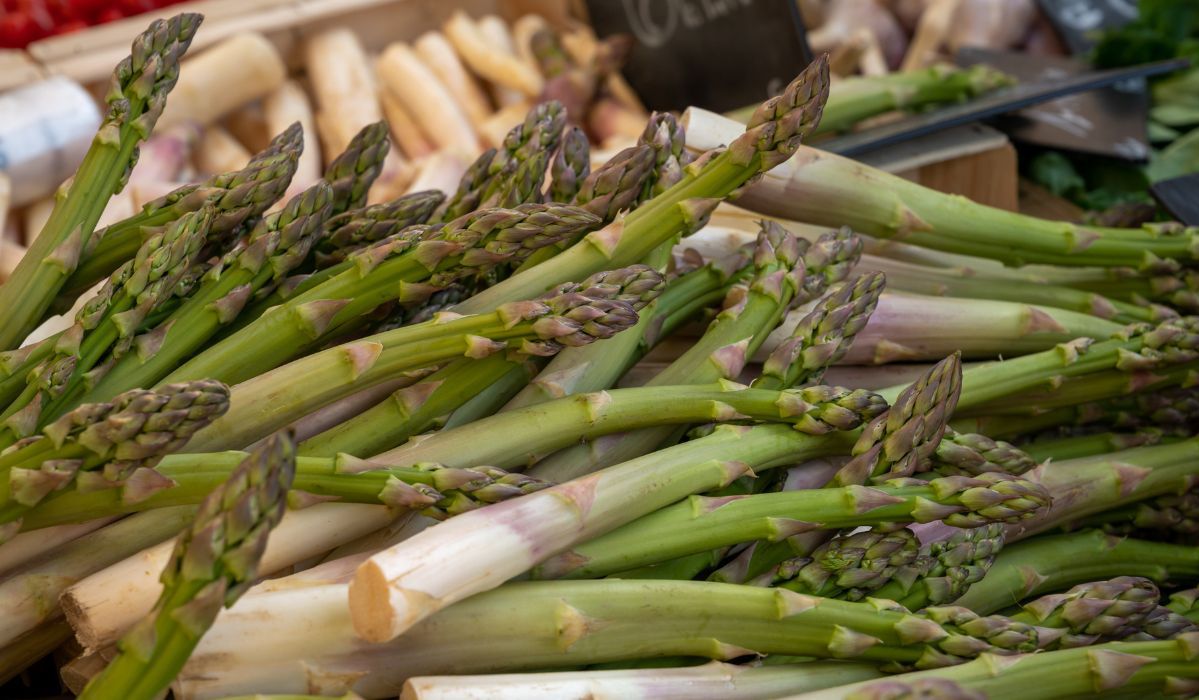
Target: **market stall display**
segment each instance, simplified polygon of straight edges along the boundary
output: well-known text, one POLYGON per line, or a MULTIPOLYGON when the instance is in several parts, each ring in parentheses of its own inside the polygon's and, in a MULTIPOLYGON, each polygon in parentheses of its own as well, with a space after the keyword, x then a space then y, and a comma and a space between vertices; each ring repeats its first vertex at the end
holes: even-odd
POLYGON ((538 14, 474 16, 457 8, 414 39, 372 46, 346 27, 324 27, 291 52, 263 32, 244 32, 194 51, 205 18, 192 12, 151 21, 113 72, 77 170, 42 204, 0 178, 0 201, 19 205, 20 239, 5 239, 0 331, 0 671, 6 689, 62 686, 80 698, 592 698, 1041 698, 1199 694, 1199 393, 1199 230, 1150 211, 1067 221, 993 207, 821 149, 819 137, 1002 89, 1012 79, 988 67, 921 66, 898 72, 908 40, 924 54, 976 42, 1013 46, 1037 29, 1031 2, 1010 23, 988 24, 991 2, 855 3, 887 14, 867 27, 845 6, 801 2, 821 54, 764 102, 733 114, 646 112, 618 73, 628 42, 538 14), (963 23, 952 34, 929 38, 950 14, 963 23))

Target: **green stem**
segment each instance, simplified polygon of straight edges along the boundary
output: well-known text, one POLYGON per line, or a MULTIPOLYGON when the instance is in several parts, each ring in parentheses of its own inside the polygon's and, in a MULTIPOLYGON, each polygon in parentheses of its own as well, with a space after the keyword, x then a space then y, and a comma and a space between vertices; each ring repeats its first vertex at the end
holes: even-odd
POLYGON ((930 295, 1011 302, 1059 308, 1096 316, 1118 323, 1148 322, 1162 320, 1158 310, 1122 301, 1109 299, 1101 294, 1053 284, 1015 284, 1011 280, 989 277, 985 273, 962 267, 946 268, 915 264, 883 257, 867 256, 862 259, 862 268, 880 271, 887 275, 887 289, 930 295))
POLYGON ((658 511, 546 561, 532 572, 539 578, 592 578, 721 547, 758 540, 777 542, 803 532, 896 522, 926 522, 944 519, 948 524, 966 527, 982 525, 992 517, 970 509, 978 493, 1005 493, 1004 507, 995 509, 993 516, 1001 520, 1017 520, 1041 507, 1048 498, 1029 483, 1010 479, 993 484, 982 479, 965 488, 955 479, 936 479, 931 482, 869 488, 854 486, 725 497, 691 496, 688 500, 658 511))
POLYGON ((1172 640, 1158 641, 1116 642, 1093 646, 1031 654, 1001 660, 986 656, 954 667, 898 675, 879 681, 867 681, 789 696, 779 700, 870 700, 882 697, 977 697, 992 700, 1025 700, 1030 697, 1069 698, 1117 697, 1126 698, 1164 697, 1192 692, 1199 674, 1199 665, 1195 661, 1199 635, 1189 633, 1172 640))
POLYGON ((574 395, 487 417, 451 430, 444 430, 419 441, 382 454, 377 459, 386 463, 407 464, 448 459, 453 465, 486 464, 508 468, 519 468, 536 461, 539 455, 548 454, 580 441, 649 426, 669 426, 731 419, 788 422, 796 422, 798 429, 816 431, 807 412, 822 401, 835 399, 824 394, 805 390, 783 391, 758 390, 724 382, 713 384, 629 388, 574 395), (528 430, 526 426, 537 426, 537 430, 528 430))
MULTIPOLYGON (((1101 228, 1040 219, 979 204, 958 195, 944 194, 840 156, 810 148, 800 148, 796 157, 744 191, 737 204, 770 216, 826 226, 848 226, 860 233, 883 238, 900 238, 905 242, 938 250, 995 259, 1013 267, 1033 263, 1073 266, 1173 268, 1160 260, 1189 261, 1195 259, 1195 232, 1159 233, 1155 230, 1101 228)), ((704 151, 737 134, 738 123, 695 108, 686 116, 688 147, 704 151), (702 118, 709 128, 696 128, 702 118)))
POLYGON ((0 326, 0 349, 14 349, 38 325, 69 275, 73 273, 102 213, 110 198, 122 189, 141 140, 147 137, 178 75, 178 61, 186 51, 201 20, 199 14, 177 15, 169 21, 157 20, 134 41, 134 55, 119 64, 112 83, 108 114, 64 195, 60 195, 48 220, 5 284, 0 287, 0 308, 6 309, 4 322, 0 326))
MULTIPOLYGON (((1110 536, 1094 529, 1071 534, 1044 536, 1007 546, 1000 552, 987 575, 954 603, 984 615, 1007 608, 1031 597, 1065 589, 1080 583, 1105 579, 1120 575, 1145 577, 1160 583, 1175 580, 1194 580, 1199 577, 1199 551, 1192 547, 1110 536)), ((918 609, 925 603, 915 598, 900 602, 918 609)))

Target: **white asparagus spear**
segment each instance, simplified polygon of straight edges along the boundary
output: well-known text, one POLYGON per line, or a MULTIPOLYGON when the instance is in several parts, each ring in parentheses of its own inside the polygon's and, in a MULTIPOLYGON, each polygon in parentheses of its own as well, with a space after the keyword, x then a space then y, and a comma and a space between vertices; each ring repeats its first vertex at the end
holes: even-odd
MULTIPOLYGON (((151 610, 162 589, 159 576, 168 559, 174 545, 173 538, 120 561, 78 582, 63 593, 61 603, 80 643, 87 649, 98 649, 115 641, 151 610)), ((396 512, 380 506, 357 504, 326 503, 288 512, 273 532, 259 567, 259 574, 267 575, 303 560, 323 553, 342 543, 362 536, 385 526, 397 517, 396 512)))
POLYGON ((485 122, 493 111, 488 99, 475 79, 468 72, 451 44, 440 32, 430 31, 422 35, 413 43, 413 47, 420 58, 432 71, 455 99, 472 124, 477 128, 485 122))
POLYGON ((512 37, 516 54, 521 61, 540 74, 540 67, 532 49, 532 38, 540 31, 550 27, 543 17, 537 14, 526 14, 515 21, 512 25, 512 37))
POLYGON ((392 139, 395 144, 409 159, 419 160, 437 152, 436 148, 400 101, 385 89, 381 89, 378 94, 385 117, 388 122, 392 139))
POLYGON ((7 281, 26 252, 25 247, 5 237, 0 239, 0 283, 7 281))
POLYGON ((280 201, 280 205, 292 196, 308 188, 321 177, 321 153, 312 107, 307 95, 296 81, 289 79, 263 99, 263 111, 269 133, 274 134, 282 133, 294 123, 299 122, 303 130, 303 150, 295 173, 285 195, 280 201))
POLYGON ((0 545, 0 577, 4 576, 36 558, 41 556, 62 545, 75 540, 108 524, 115 521, 117 517, 111 517, 91 520, 81 523, 68 524, 20 533, 0 545))
MULTIPOLYGON (((511 56, 517 57, 520 62, 528 66, 532 74, 541 77, 540 69, 535 64, 529 64, 517 54, 516 46, 505 22, 495 15, 488 15, 478 19, 475 24, 479 34, 488 42, 488 46, 511 56)), ((492 86, 492 91, 498 104, 502 106, 521 104, 525 106, 526 111, 529 106, 526 96, 520 89, 495 82, 492 86)))
POLYGON ((763 700, 847 683, 849 678, 870 679, 881 675, 869 664, 838 661, 769 666, 757 666, 711 661, 705 664, 680 668, 662 668, 514 674, 430 676, 412 678, 405 682, 400 700, 590 700, 594 698, 619 698, 623 700, 763 700))
POLYGON ((461 108, 446 88, 434 74, 406 44, 397 41, 386 48, 378 60, 378 72, 384 88, 397 98, 435 144, 444 149, 458 150, 471 155, 478 152, 480 147, 473 128, 461 108))
MULTIPOLYGON (((514 89, 529 97, 536 97, 543 89, 543 79, 538 73, 518 59, 510 47, 510 39, 504 44, 498 45, 492 42, 496 37, 490 37, 461 10, 455 12, 443 27, 444 32, 469 67, 478 75, 495 84, 514 89)), ((494 28, 488 31, 498 34, 494 28)), ((508 36, 505 27, 503 36, 508 36)))
POLYGON ((159 128, 190 121, 205 125, 212 123, 241 106, 265 96, 282 84, 286 77, 286 68, 275 46, 261 34, 247 33, 234 36, 185 61, 180 72, 179 80, 158 123, 159 128), (238 76, 233 81, 229 76, 238 76))
POLYGON ((215 174, 233 171, 244 167, 252 156, 245 146, 224 128, 213 124, 206 128, 201 137, 200 143, 194 155, 196 168, 203 174, 215 174))
POLYGON ((420 164, 418 174, 410 184, 408 192, 418 192, 428 190, 439 190, 449 195, 454 192, 468 165, 467 161, 459 155, 451 152, 443 151, 438 151, 429 156, 420 164))
POLYGON ((60 594, 71 584, 129 555, 175 534, 190 520, 195 508, 188 506, 158 509, 137 518, 126 518, 62 545, 53 556, 33 562, 0 583, 0 631, 0 646, 5 645, 42 623, 60 618, 62 613, 59 602, 60 594))

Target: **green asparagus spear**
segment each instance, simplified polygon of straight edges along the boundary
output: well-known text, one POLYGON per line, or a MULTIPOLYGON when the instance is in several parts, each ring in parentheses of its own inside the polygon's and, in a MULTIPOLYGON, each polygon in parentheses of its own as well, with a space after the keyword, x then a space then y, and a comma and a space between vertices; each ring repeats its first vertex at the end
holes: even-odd
POLYGON ((246 457, 225 483, 210 494, 200 506, 193 524, 182 534, 162 575, 164 590, 152 613, 117 643, 118 655, 78 696, 86 700, 100 700, 119 697, 134 700, 151 700, 166 690, 221 609, 232 605, 257 579, 257 567, 272 528, 279 522, 286 508, 286 495, 294 469, 294 449, 289 435, 275 435, 246 457))
POLYGON ((110 197, 122 189, 137 158, 139 143, 149 136, 178 77, 180 59, 187 50, 202 18, 199 14, 179 14, 167 20, 156 20, 132 42, 131 55, 116 66, 105 100, 108 106, 99 130, 73 179, 60 196, 44 227, 0 291, 0 307, 6 310, 0 329, 0 349, 13 350, 36 327, 88 248, 96 224, 110 197))

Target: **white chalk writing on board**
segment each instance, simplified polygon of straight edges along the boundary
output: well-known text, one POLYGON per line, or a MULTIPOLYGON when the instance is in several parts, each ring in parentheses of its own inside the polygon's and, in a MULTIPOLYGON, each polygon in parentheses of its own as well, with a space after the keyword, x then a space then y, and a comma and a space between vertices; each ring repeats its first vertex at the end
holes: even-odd
POLYGON ((753 4, 753 0, 622 0, 629 28, 639 42, 649 47, 657 48, 668 42, 681 27, 691 30, 699 28, 743 7, 753 4))

